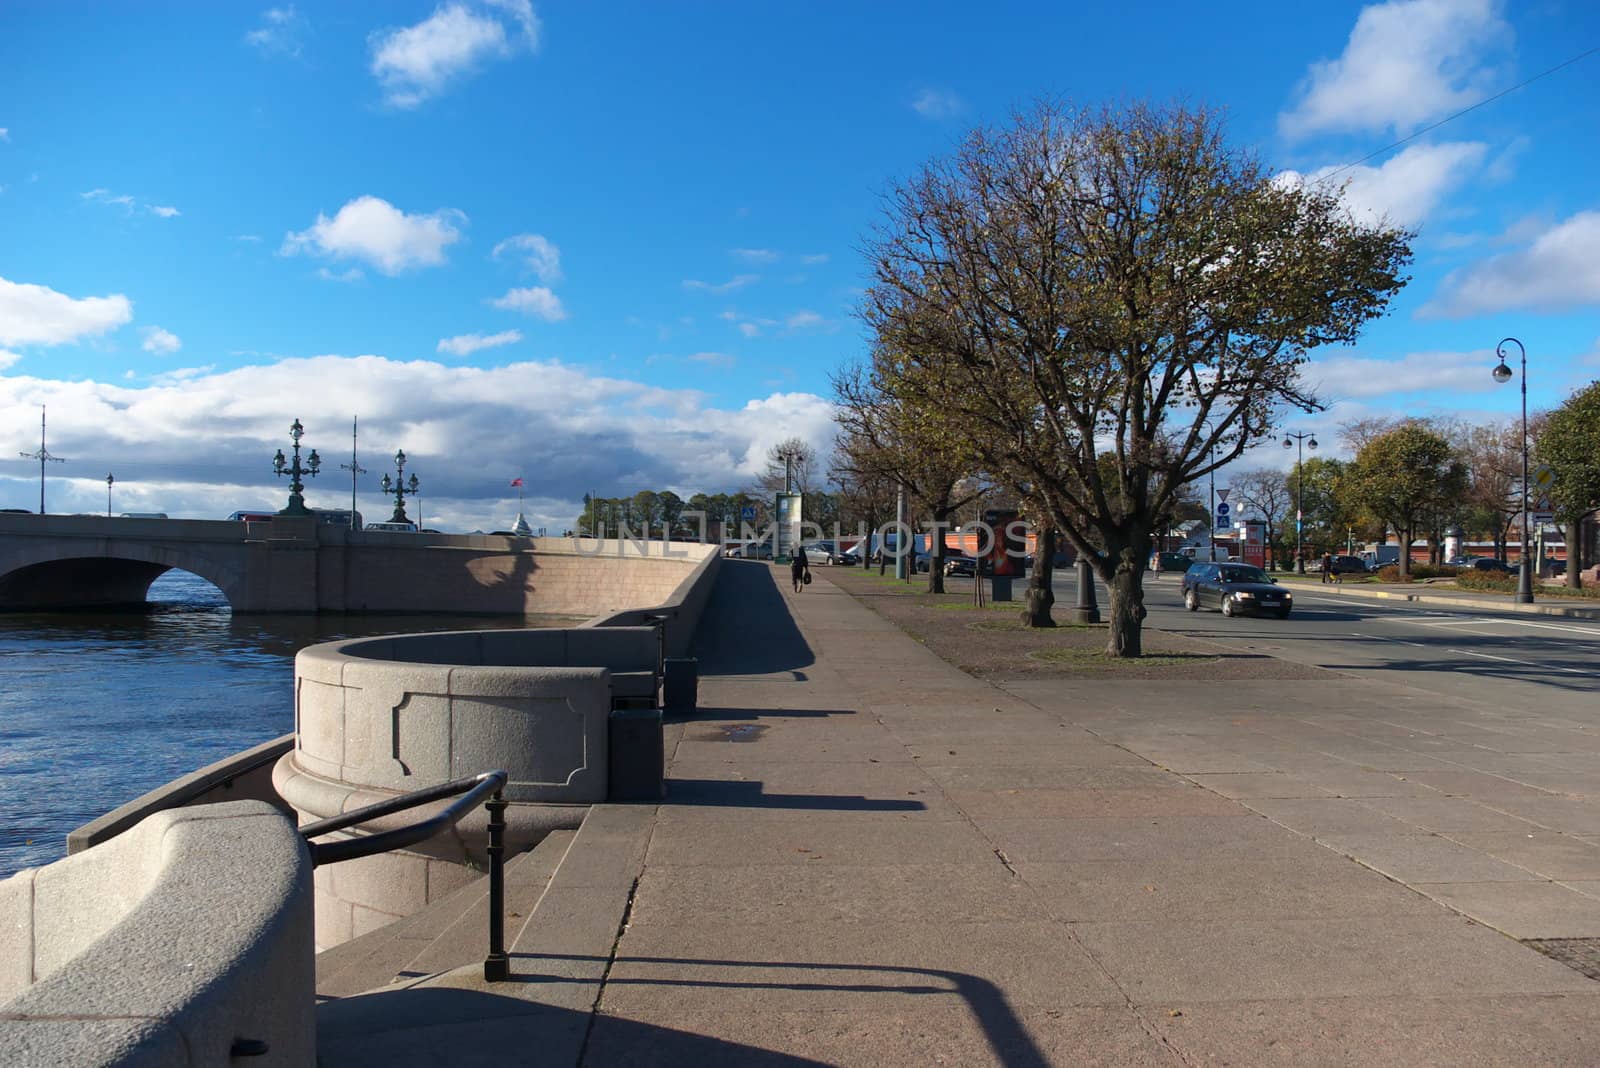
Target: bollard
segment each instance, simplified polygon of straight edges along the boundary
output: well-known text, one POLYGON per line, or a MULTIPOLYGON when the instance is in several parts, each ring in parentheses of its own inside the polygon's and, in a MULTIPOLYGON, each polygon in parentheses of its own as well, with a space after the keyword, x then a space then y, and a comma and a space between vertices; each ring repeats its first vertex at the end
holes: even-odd
POLYGON ((608 724, 608 802, 659 802, 665 794, 662 714, 660 709, 618 709, 611 712, 608 724))
POLYGON ((679 717, 692 717, 697 709, 698 658, 686 657, 682 658, 668 658, 664 660, 662 695, 663 713, 668 716, 679 717))

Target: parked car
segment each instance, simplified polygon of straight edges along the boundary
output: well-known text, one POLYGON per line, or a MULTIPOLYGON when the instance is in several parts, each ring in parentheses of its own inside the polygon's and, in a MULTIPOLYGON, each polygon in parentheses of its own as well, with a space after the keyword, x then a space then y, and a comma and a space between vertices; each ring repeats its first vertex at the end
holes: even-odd
POLYGON ((945 576, 976 576, 976 559, 954 550, 947 550, 944 570, 945 576))
POLYGON ((1152 554, 1151 565, 1152 570, 1182 574, 1195 563, 1192 558, 1182 553, 1176 552, 1159 552, 1152 554))
POLYGON ((1259 567, 1244 564, 1198 562, 1184 574, 1182 589, 1185 606, 1191 613, 1203 607, 1218 607, 1226 617, 1241 614, 1271 614, 1281 619, 1289 617, 1292 606, 1292 594, 1280 586, 1259 567))
POLYGON ((1517 569, 1491 557, 1476 557, 1468 560, 1462 570, 1469 570, 1505 574, 1515 574, 1517 569))
POLYGON ((829 565, 836 563, 836 555, 833 541, 819 541, 801 544, 801 549, 805 552, 809 563, 829 565))
POLYGON ((836 561, 839 565, 860 567, 862 562, 859 554, 854 548, 842 550, 836 555, 836 561))
MULTIPOLYGON (((1329 573, 1337 575, 1344 574, 1367 574, 1369 569, 1366 561, 1355 555, 1338 555, 1331 558, 1328 568, 1329 573)), ((1319 557, 1318 565, 1320 571, 1321 562, 1319 557)))

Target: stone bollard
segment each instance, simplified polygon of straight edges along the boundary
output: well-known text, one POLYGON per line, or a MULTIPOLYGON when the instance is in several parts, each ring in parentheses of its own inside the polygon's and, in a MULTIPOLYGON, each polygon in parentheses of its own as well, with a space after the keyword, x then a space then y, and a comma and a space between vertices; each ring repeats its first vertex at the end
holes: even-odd
POLYGON ((611 712, 609 720, 608 793, 607 800, 611 802, 659 802, 665 794, 662 713, 660 709, 616 709, 611 712))
POLYGON ((663 662, 662 702, 664 715, 678 717, 692 717, 697 709, 698 658, 687 657, 683 658, 666 658, 663 662))

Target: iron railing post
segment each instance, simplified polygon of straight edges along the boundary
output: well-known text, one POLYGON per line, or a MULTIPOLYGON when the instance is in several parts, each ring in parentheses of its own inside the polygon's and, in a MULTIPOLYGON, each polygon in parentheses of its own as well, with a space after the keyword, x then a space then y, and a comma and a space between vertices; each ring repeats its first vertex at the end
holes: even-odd
POLYGON ((505 818, 504 814, 508 804, 503 798, 502 791, 497 789, 486 803, 488 813, 489 896, 489 940, 488 953, 484 963, 484 977, 487 982, 503 981, 509 978, 509 960, 504 944, 504 877, 503 866, 505 818))

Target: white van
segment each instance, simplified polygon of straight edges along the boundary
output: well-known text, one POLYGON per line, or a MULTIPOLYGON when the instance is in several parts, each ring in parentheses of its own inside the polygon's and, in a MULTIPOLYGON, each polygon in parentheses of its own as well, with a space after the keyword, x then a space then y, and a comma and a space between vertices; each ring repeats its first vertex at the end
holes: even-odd
POLYGON ((380 522, 367 524, 364 529, 370 531, 405 532, 410 533, 418 532, 415 523, 408 522, 380 522))

